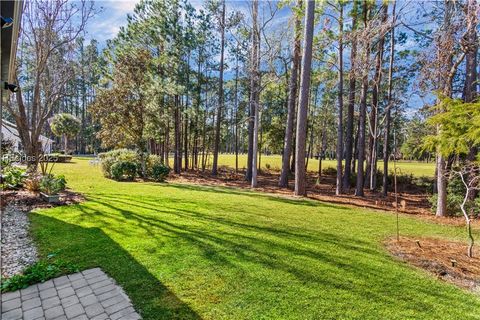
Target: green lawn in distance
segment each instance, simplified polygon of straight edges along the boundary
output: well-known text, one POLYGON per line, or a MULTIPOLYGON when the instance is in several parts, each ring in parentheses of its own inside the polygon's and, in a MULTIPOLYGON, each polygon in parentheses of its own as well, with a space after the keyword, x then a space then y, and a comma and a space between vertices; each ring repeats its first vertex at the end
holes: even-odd
MULTIPOLYGON (((77 159, 71 163, 55 165, 54 172, 65 174, 71 188, 86 195, 89 200, 81 204, 36 211, 30 215, 33 233, 42 256, 56 251, 58 257, 75 263, 84 268, 100 266, 123 287, 144 319, 475 319, 479 319, 480 300, 478 296, 436 279, 427 273, 391 258, 382 245, 384 239, 395 234, 395 215, 345 207, 316 201, 290 199, 236 189, 169 183, 116 182, 103 178, 99 167, 90 166, 87 159, 77 159)), ((442 237, 464 241, 464 228, 438 225, 402 215, 400 222, 402 235, 442 237)))
MULTIPOLYGON (((399 169, 399 173, 406 174, 412 174, 417 177, 425 176, 430 177, 434 177, 435 167, 435 162, 429 162, 431 163, 412 161, 398 161, 397 165, 399 169)), ((271 169, 280 170, 282 158, 281 155, 261 155, 261 167, 265 169, 268 164, 271 169)), ((231 168, 235 168, 235 154, 219 154, 219 166, 226 166, 231 168)), ((318 172, 319 161, 315 159, 308 159, 308 170, 312 172, 318 172)), ((247 165, 247 154, 239 154, 239 169, 244 169, 247 165)), ((336 160, 322 160, 322 168, 333 167, 331 168, 336 168, 336 160)), ((378 161, 378 169, 383 171, 383 161, 378 161)), ((210 155, 207 162, 209 167, 211 167, 212 161, 212 156, 210 155)), ((389 171, 393 172, 393 162, 389 162, 389 171)))

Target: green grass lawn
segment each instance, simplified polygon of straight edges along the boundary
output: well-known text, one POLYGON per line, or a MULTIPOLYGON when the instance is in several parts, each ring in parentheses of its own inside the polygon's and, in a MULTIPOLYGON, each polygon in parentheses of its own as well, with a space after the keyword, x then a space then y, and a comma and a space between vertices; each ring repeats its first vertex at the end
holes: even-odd
MULTIPOLYGON (((196 185, 116 182, 102 178, 99 167, 88 166, 88 159, 74 159, 74 163, 56 165, 55 172, 65 174, 71 188, 85 194, 89 200, 81 204, 37 211, 30 215, 33 233, 42 256, 55 252, 61 258, 85 268, 99 266, 122 285, 144 319, 476 319, 480 319, 480 297, 437 280, 433 276, 393 259, 382 246, 382 240, 395 234, 395 215, 350 208, 319 202, 289 199, 235 189, 206 187, 196 185)), ((464 240, 464 228, 438 225, 402 215, 400 222, 402 235, 443 237, 464 240)))
MULTIPOLYGON (((418 177, 422 176, 433 177, 435 170, 435 163, 399 161, 397 164, 399 169, 402 174, 412 174, 418 177)), ((281 155, 261 155, 261 167, 264 168, 269 165, 271 169, 280 170, 281 168, 281 155)), ((231 154, 221 154, 219 157, 219 165, 235 168, 235 155, 231 154)), ((308 164, 308 170, 312 172, 318 172, 319 161, 315 159, 309 159, 308 164)), ((246 168, 247 164, 247 155, 243 154, 239 156, 239 169, 246 168)), ((333 167, 331 168, 336 168, 336 160, 322 160, 322 168, 333 167)), ((383 161, 379 161, 378 166, 379 170, 383 170, 383 161)), ((393 171, 393 163, 389 162, 389 171, 393 171)), ((208 165, 211 166, 212 162, 212 157, 210 154, 208 165)))

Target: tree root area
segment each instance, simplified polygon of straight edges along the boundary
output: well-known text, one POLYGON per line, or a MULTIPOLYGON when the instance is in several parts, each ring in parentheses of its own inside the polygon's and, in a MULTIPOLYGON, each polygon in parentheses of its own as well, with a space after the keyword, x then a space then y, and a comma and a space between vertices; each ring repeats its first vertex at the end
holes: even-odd
POLYGON ((449 241, 440 239, 424 238, 416 238, 400 237, 399 241, 395 238, 389 238, 385 244, 387 248, 394 256, 407 263, 423 269, 442 280, 472 291, 480 295, 480 249, 474 247, 474 257, 470 259, 467 255, 467 242, 463 242, 449 241))

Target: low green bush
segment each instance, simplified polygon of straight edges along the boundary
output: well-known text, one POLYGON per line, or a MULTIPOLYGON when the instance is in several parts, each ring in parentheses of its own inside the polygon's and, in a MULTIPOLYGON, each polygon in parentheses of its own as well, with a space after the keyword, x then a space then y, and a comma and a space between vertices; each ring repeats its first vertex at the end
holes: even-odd
MULTIPOLYGON (((447 214, 457 216, 462 214, 460 206, 464 199, 465 195, 466 189, 462 182, 460 177, 456 176, 448 180, 447 191, 447 214)), ((477 214, 480 207, 480 197, 478 196, 473 200, 468 200, 465 206, 467 213, 475 213, 475 209, 477 214)), ((436 212, 437 206, 438 195, 434 193, 429 199, 431 206, 432 212, 436 212)))
POLYGON ((337 173, 337 169, 333 167, 327 167, 323 169, 322 172, 323 175, 331 176, 335 176, 337 173))
POLYGON ((40 181, 40 191, 48 195, 53 195, 57 194, 62 191, 65 190, 66 186, 66 180, 64 176, 63 175, 55 176, 53 174, 49 174, 44 176, 43 176, 40 181))
POLYGON ((17 189, 22 187, 25 179, 27 177, 25 171, 25 170, 15 166, 7 166, 3 171, 2 178, 3 182, 2 183, 2 187, 5 189, 17 189))
POLYGON ((155 181, 163 182, 168 175, 170 171, 170 168, 160 163, 161 164, 155 164, 149 168, 147 173, 149 178, 155 181))
POLYGON ((112 179, 119 181, 123 180, 127 180, 131 181, 135 179, 137 172, 138 167, 136 163, 129 161, 118 161, 114 163, 113 164, 110 169, 110 175, 112 179))
POLYGON ((111 173, 111 168, 114 163, 121 161, 125 161, 132 162, 136 164, 140 164, 140 158, 137 152, 127 149, 118 149, 98 154, 101 161, 101 166, 104 176, 108 178, 112 178, 111 173))
POLYGON ((23 274, 17 275, 7 279, 2 279, 0 287, 0 292, 5 293, 3 292, 13 291, 25 288, 33 284, 39 283, 66 274, 74 273, 80 271, 78 267, 72 263, 68 263, 62 260, 54 260, 51 258, 47 258, 47 260, 41 260, 28 267, 24 270, 23 274))
POLYGON ((157 155, 151 154, 149 154, 146 160, 147 170, 155 165, 163 165, 163 161, 161 157, 157 155))

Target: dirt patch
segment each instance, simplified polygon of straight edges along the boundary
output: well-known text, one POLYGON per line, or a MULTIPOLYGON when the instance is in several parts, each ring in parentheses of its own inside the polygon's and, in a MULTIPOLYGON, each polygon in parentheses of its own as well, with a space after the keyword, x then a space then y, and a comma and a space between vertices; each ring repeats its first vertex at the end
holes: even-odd
MULTIPOLYGON (((335 195, 335 176, 323 175, 319 182, 316 175, 308 172, 307 179, 307 197, 311 199, 343 205, 394 212, 396 211, 396 205, 394 193, 389 192, 387 197, 383 197, 382 192, 374 192, 369 190, 365 190, 365 197, 355 197, 353 188, 340 196, 335 195)), ((428 195, 412 187, 407 191, 398 193, 398 209, 400 213, 414 215, 436 223, 463 226, 465 223, 463 217, 445 217, 439 218, 434 216, 430 209, 430 204, 428 200, 428 195)), ((224 186, 250 189, 250 185, 244 178, 244 172, 240 172, 236 173, 228 168, 222 167, 216 177, 212 176, 209 171, 190 171, 184 172, 180 175, 170 175, 167 180, 171 182, 199 184, 210 186, 224 186)), ((258 186, 255 191, 272 193, 288 196, 293 196, 293 181, 291 178, 289 188, 282 188, 278 187, 279 172, 273 171, 261 171, 258 176, 258 186)), ((480 228, 480 223, 479 219, 474 219, 471 224, 476 228, 480 228)))
POLYGON ((468 248, 466 243, 427 238, 415 238, 401 237, 399 241, 395 238, 388 239, 385 243, 388 250, 396 257, 408 263, 425 270, 442 280, 470 290, 480 294, 480 259, 478 256, 480 250, 477 249, 473 258, 469 258, 466 253, 468 248))
POLYGON ((42 199, 38 193, 32 192, 25 190, 19 190, 15 191, 0 191, 0 202, 1 208, 5 208, 7 205, 14 206, 19 210, 25 212, 30 211, 35 208, 49 208, 64 205, 76 204, 84 201, 85 199, 82 195, 68 190, 64 191, 60 193, 60 202, 55 204, 48 203, 42 199))

